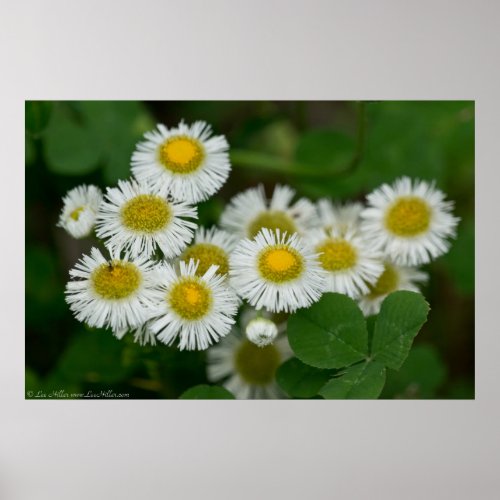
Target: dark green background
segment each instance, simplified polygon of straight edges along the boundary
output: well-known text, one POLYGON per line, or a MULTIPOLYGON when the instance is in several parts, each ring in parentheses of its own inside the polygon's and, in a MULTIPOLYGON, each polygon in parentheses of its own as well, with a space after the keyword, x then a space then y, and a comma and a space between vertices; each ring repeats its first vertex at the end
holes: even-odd
POLYGON ((423 291, 431 306, 429 321, 418 336, 408 359, 399 373, 389 371, 383 398, 474 398, 474 103, 450 101, 402 102, 235 102, 36 102, 26 102, 26 383, 27 397, 43 394, 59 396, 64 393, 109 390, 136 398, 175 398, 192 385, 206 383, 204 352, 183 352, 163 346, 140 348, 127 337, 119 342, 108 332, 88 328, 74 319, 64 301, 63 292, 69 269, 96 241, 73 239, 56 226, 63 194, 81 183, 92 183, 104 188, 130 176, 129 161, 136 142, 159 121, 174 127, 183 117, 188 123, 199 119, 211 123, 215 132, 225 134, 233 152, 233 171, 227 183, 216 196, 199 206, 200 224, 215 224, 223 206, 236 193, 262 181, 269 194, 276 182, 288 183, 301 194, 316 199, 325 195, 340 200, 359 199, 382 183, 406 175, 434 181, 456 204, 456 214, 462 218, 451 252, 425 268, 432 278, 423 291), (364 148, 358 147, 360 137, 364 148))

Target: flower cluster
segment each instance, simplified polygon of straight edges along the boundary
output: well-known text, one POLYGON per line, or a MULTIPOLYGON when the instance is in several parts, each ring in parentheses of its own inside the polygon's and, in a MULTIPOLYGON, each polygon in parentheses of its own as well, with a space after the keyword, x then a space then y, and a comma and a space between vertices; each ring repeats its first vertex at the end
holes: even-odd
POLYGON ((71 279, 66 288, 67 301, 76 318, 92 326, 110 328, 119 339, 129 331, 141 345, 159 342, 190 350, 204 350, 217 343, 208 353, 208 378, 213 381, 225 380, 225 385, 239 397, 276 397, 281 393, 273 381, 276 368, 291 354, 286 337, 286 316, 300 308, 307 308, 327 292, 343 293, 356 300, 366 315, 377 314, 386 295, 397 290, 418 291, 418 285, 428 278, 418 267, 445 253, 459 220, 451 214, 453 206, 433 184, 403 177, 392 185, 384 184, 366 197, 366 203, 335 204, 327 198, 314 203, 306 198, 296 199, 294 190, 287 186, 277 185, 269 199, 262 186, 249 189, 233 197, 222 211, 218 227, 198 227, 196 204, 214 195, 226 181, 231 169, 225 136, 214 136, 207 123, 197 122, 189 126, 182 122, 179 126, 169 129, 163 125, 145 135, 145 139, 137 145, 131 159, 131 179, 119 182, 103 194, 96 186, 80 186, 67 193, 58 225, 76 238, 86 237, 94 230, 106 249, 93 248, 89 255, 84 255, 70 272, 71 279), (240 306, 244 306, 237 327, 236 318, 240 306))
POLYGON ((228 282, 229 256, 237 242, 237 238, 216 228, 206 230, 197 226, 197 203, 213 195, 226 181, 230 171, 227 140, 222 136, 213 136, 210 127, 205 122, 197 122, 190 126, 183 123, 171 130, 159 124, 156 131, 145 133, 145 140, 137 145, 131 161, 133 178, 108 189, 104 196, 96 186, 81 186, 67 193, 58 225, 77 238, 87 236, 95 228, 96 236, 103 241, 105 250, 92 249, 90 255, 84 255, 70 272, 71 279, 66 288, 67 301, 76 318, 92 326, 109 328, 120 339, 129 331, 133 332, 135 341, 142 345, 160 342, 170 345, 177 341, 180 349, 206 349, 229 333, 235 321, 239 300, 228 282))

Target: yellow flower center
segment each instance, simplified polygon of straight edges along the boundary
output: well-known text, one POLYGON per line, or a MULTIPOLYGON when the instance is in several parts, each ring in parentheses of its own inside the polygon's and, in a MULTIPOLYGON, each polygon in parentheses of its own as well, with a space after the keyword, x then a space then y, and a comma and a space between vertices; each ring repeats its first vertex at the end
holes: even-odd
POLYGON ((168 224, 172 217, 171 209, 168 202, 159 196, 146 194, 142 194, 133 198, 124 204, 121 210, 121 216, 124 226, 134 231, 145 233, 153 233, 162 229, 168 224))
POLYGON ((370 290, 368 297, 372 299, 388 294, 396 290, 398 286, 399 282, 399 275, 395 267, 387 263, 384 266, 384 270, 382 274, 374 285, 369 286, 370 290))
POLYGON ((226 252, 221 248, 215 245, 208 243, 199 243, 191 246, 186 249, 181 256, 180 259, 188 262, 191 258, 195 261, 199 261, 198 267, 196 273, 199 276, 203 276, 210 267, 212 265, 218 265, 219 267, 217 273, 223 275, 227 275, 229 268, 229 261, 226 252))
POLYGON ((258 268, 261 274, 265 279, 276 283, 280 283, 293 280, 300 276, 303 270, 303 258, 296 250, 286 245, 279 244, 269 247, 260 252, 258 259, 258 268))
POLYGON ((247 384, 264 386, 270 384, 274 379, 276 371, 282 361, 280 353, 276 347, 272 344, 264 347, 260 347, 245 339, 235 352, 234 362, 236 371, 247 384))
POLYGON ((82 206, 77 208, 70 213, 70 218, 76 221, 78 221, 81 214, 84 210, 86 208, 82 206))
POLYGON ((141 274, 137 267, 133 264, 129 262, 115 260, 108 263, 102 264, 94 270, 91 276, 91 281, 93 288, 97 294, 106 299, 111 300, 122 299, 129 296, 138 289, 142 281, 141 274))
POLYGON ((282 211, 265 211, 258 215, 249 225, 247 230, 249 238, 254 238, 262 228, 268 228, 274 232, 277 228, 282 233, 286 232, 290 235, 298 231, 291 217, 282 211))
POLYGON ((387 229, 394 234, 398 236, 407 237, 415 236, 424 232, 429 228, 431 217, 431 210, 428 204, 423 200, 417 197, 409 196, 398 199, 388 211, 385 221, 387 229))
POLYGON ((212 304, 212 293, 209 287, 196 277, 188 277, 183 279, 174 285, 167 296, 167 300, 172 308, 181 318, 192 321, 200 319, 206 315, 210 309, 212 304))
POLYGON ((319 256, 320 263, 325 270, 335 272, 350 269, 357 263, 357 252, 351 244, 345 240, 341 239, 335 239, 331 238, 318 245, 315 250, 322 255, 319 256))
POLYGON ((176 136, 168 139, 160 146, 159 153, 159 160, 165 168, 175 173, 182 174, 188 174, 198 169, 202 163, 205 155, 203 147, 198 141, 186 136, 176 136))

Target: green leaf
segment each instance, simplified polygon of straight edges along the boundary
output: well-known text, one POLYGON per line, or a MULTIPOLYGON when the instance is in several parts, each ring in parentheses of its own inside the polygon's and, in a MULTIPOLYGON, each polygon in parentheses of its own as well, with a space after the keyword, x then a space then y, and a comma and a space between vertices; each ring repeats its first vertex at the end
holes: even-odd
POLYGON ((327 169, 330 171, 341 171, 347 168, 354 154, 355 145, 352 138, 344 134, 330 130, 314 130, 305 133, 300 139, 296 150, 295 157, 298 162, 314 168, 327 169))
POLYGON ((79 123, 63 110, 60 106, 54 110, 53 117, 50 125, 47 129, 44 144, 44 151, 48 167, 53 173, 68 175, 82 175, 91 172, 97 168, 99 160, 101 156, 101 147, 95 136, 83 125, 79 123))
POLYGON ((372 358, 395 370, 399 369, 407 357, 414 338, 426 320, 429 309, 429 306, 421 294, 407 291, 398 291, 389 295, 382 304, 380 312, 376 320, 372 345, 372 358))
POLYGON ((376 318, 378 316, 374 315, 371 315, 365 318, 367 326, 368 334, 368 351, 371 352, 372 348, 373 337, 376 318))
POLYGON ((343 374, 330 380, 318 393, 326 399, 376 399, 380 394, 385 383, 386 369, 383 364, 374 361, 370 361, 348 367, 343 374))
POLYGON ((233 395, 229 391, 224 388, 219 386, 202 385, 198 385, 191 388, 184 392, 179 398, 180 399, 235 399, 233 395))
POLYGON ((82 381, 112 383, 122 380, 128 376, 129 368, 123 361, 123 350, 124 344, 113 336, 111 332, 102 330, 93 330, 78 335, 63 354, 58 367, 60 374, 70 382, 78 382, 82 381))
POLYGON ((328 293, 323 295, 320 301, 307 309, 302 309, 288 319, 288 338, 293 351, 302 362, 318 368, 339 368, 350 365, 367 357, 368 353, 368 335, 365 321, 362 313, 354 301, 345 295, 334 293, 328 293))
POLYGON ((107 182, 114 183, 120 179, 127 179, 130 175, 130 160, 136 144, 141 139, 143 134, 154 127, 154 122, 143 104, 136 101, 83 101, 77 104, 84 121, 90 132, 98 143, 103 153, 104 169, 104 177, 107 182))
MULTIPOLYGON (((301 184, 301 191, 310 196, 350 197, 359 195, 360 191, 368 192, 377 187, 383 182, 391 182, 402 174, 430 181, 434 180, 441 186, 446 187, 451 199, 455 198, 446 185, 457 182, 457 174, 460 180, 457 187, 470 185, 473 181, 474 167, 474 103, 443 101, 424 102, 412 101, 380 101, 366 103, 367 118, 366 125, 365 145, 360 163, 347 175, 334 176, 321 182, 301 184)), ((461 188, 463 193, 468 193, 467 189, 461 188)))
POLYGON ((406 360, 401 368, 398 372, 389 371, 382 398, 392 398, 395 396, 399 398, 431 398, 435 396, 437 391, 442 385, 446 378, 446 367, 437 350, 431 345, 422 344, 414 346, 411 350, 406 360))
POLYGON ((442 182, 444 173, 444 152, 441 142, 435 138, 442 133, 443 125, 439 120, 452 116, 452 112, 439 102, 426 103, 407 101, 397 101, 389 102, 372 102, 368 108, 368 129, 364 159, 362 167, 367 181, 373 187, 380 184, 381 179, 391 179, 402 174, 404 169, 405 175, 442 182))
POLYGON ((52 103, 48 101, 25 101, 25 129, 33 135, 37 135, 44 130, 48 123, 51 115, 52 107, 52 103))
POLYGON ((332 370, 318 369, 305 364, 296 358, 291 358, 281 365, 277 371, 276 376, 277 383, 290 397, 307 398, 317 395, 319 390, 332 375, 332 370))

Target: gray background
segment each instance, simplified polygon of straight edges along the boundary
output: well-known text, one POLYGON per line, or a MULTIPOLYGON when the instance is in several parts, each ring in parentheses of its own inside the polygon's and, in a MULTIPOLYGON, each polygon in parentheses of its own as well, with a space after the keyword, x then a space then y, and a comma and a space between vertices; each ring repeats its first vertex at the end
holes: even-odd
POLYGON ((499 497, 499 408, 498 247, 499 41, 500 3, 493 1, 294 1, 290 0, 210 1, 11 1, 2 1, 0 17, 1 88, 2 92, 0 205, 2 236, 0 380, 0 496, 1 500, 176 499, 333 498, 410 499, 486 499, 499 497), (426 99, 476 99, 477 253, 476 401, 280 402, 111 401, 24 401, 24 312, 23 212, 24 99, 58 99, 426 99))

